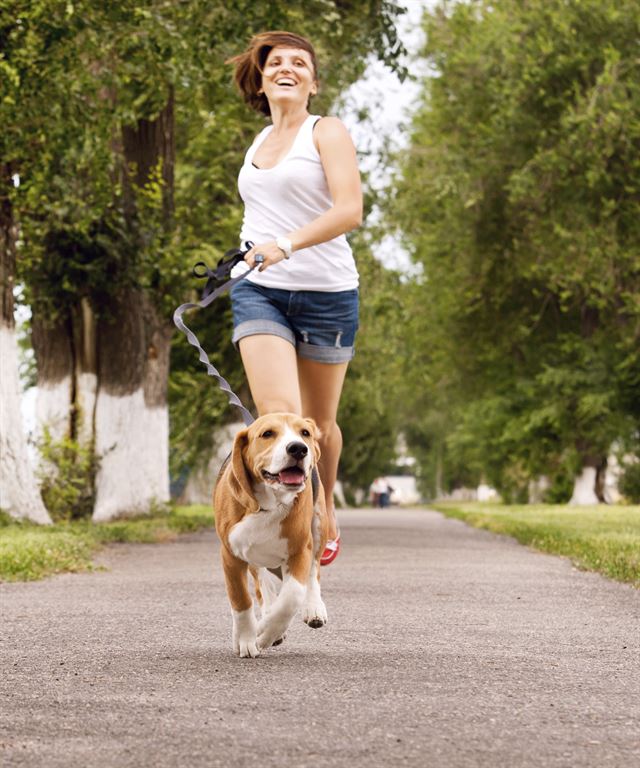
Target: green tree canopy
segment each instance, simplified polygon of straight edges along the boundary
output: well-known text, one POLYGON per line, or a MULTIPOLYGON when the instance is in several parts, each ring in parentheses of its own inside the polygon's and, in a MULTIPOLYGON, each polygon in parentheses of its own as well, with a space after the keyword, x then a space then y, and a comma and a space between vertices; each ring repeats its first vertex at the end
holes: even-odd
POLYGON ((637 438, 640 382, 640 78, 638 6, 633 0, 534 0, 441 4, 426 20, 427 41, 424 53, 433 69, 414 123, 410 148, 403 159, 393 212, 410 241, 414 257, 424 268, 423 283, 414 295, 414 340, 420 363, 411 366, 423 416, 416 438, 432 461, 431 487, 435 486, 435 453, 441 457, 445 484, 486 477, 508 496, 521 496, 531 478, 541 474, 559 478, 558 491, 585 465, 602 468, 613 442, 627 446, 637 438))
MULTIPOLYGON (((271 28, 289 28, 309 36, 318 47, 322 91, 314 108, 325 112, 340 91, 360 75, 371 52, 397 68, 402 50, 394 25, 403 7, 390 0, 308 0, 224 3, 207 0, 121 0, 115 4, 83 0, 68 2, 8 0, 0 17, 2 96, 2 153, 22 181, 18 189, 8 189, 7 174, 2 177, 21 231, 19 268, 34 315, 34 336, 41 382, 84 373, 98 376, 97 392, 119 392, 143 384, 155 407, 163 402, 163 369, 173 307, 194 295, 188 269, 198 259, 214 260, 238 239, 240 208, 235 179, 244 152, 260 125, 260 118, 249 112, 233 90, 227 59, 244 47, 253 33, 271 28)), ((193 350, 185 348, 176 353, 171 391, 177 467, 193 461, 192 443, 203 448, 207 440, 194 439, 193 402, 203 402, 206 416, 197 423, 203 435, 222 419, 225 403, 198 368, 198 385, 190 373, 199 363, 183 359, 193 350)), ((228 307, 222 302, 208 321, 214 357, 233 382, 239 380, 239 364, 227 337, 228 307)), ((73 434, 83 410, 85 423, 94 423, 95 393, 80 403, 78 382, 71 387, 69 420, 73 434)))

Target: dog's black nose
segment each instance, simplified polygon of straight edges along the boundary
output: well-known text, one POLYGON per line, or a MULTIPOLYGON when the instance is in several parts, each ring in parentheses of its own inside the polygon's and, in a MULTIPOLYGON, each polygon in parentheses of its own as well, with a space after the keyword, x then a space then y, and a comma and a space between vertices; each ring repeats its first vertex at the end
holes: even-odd
POLYGON ((293 457, 297 460, 304 458, 308 452, 308 448, 306 444, 301 442, 292 442, 287 445, 286 449, 287 453, 293 457))

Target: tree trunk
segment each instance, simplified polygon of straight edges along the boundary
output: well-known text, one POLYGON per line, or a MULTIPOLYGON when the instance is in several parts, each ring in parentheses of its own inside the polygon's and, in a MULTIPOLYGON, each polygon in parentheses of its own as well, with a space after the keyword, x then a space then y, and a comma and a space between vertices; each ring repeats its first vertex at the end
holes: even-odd
POLYGON ((0 378, 0 508, 16 518, 25 518, 40 524, 51 524, 51 519, 43 504, 29 459, 26 438, 22 421, 20 407, 21 396, 18 369, 18 349, 13 312, 14 308, 13 292, 15 277, 15 228, 10 200, 6 193, 11 180, 10 168, 4 163, 0 168, 0 277, 0 359, 2 363, 2 374, 0 378))
POLYGON ((148 512, 155 504, 169 501, 169 429, 167 391, 171 329, 160 321, 152 304, 142 291, 129 289, 115 302, 112 314, 116 321, 101 323, 99 331, 99 385, 96 413, 96 452, 100 462, 96 483, 96 502, 93 521, 104 521, 118 517, 148 512))
POLYGON ((191 471, 178 500, 182 504, 211 504, 215 480, 225 459, 230 455, 236 434, 244 427, 244 423, 240 421, 227 424, 217 428, 214 433, 213 444, 213 453, 207 464, 191 471))
POLYGON ((96 401, 97 377, 96 320, 89 300, 83 296, 77 306, 63 308, 52 318, 43 317, 35 306, 32 321, 32 341, 38 368, 38 391, 36 411, 40 434, 46 428, 56 442, 66 437, 78 442, 81 446, 91 448, 94 442, 94 424, 96 401))
MULTIPOLYGON (((96 502, 93 519, 101 522, 119 516, 148 512, 156 504, 169 502, 169 426, 167 393, 170 344, 173 326, 157 312, 151 293, 131 287, 114 298, 111 314, 118 322, 101 321, 99 332, 99 383, 96 413, 96 452, 101 462, 96 481, 96 502)), ((166 230, 171 229, 173 214, 173 173, 175 152, 173 94, 171 90, 166 107, 154 120, 139 120, 136 125, 123 127, 122 148, 126 167, 123 180, 125 206, 132 231, 136 228, 136 189, 145 186, 159 169, 163 183, 163 223, 166 230)))
MULTIPOLYGON (((98 464, 94 485, 95 499, 93 518, 96 522, 149 511, 155 504, 169 501, 169 427, 167 394, 170 342, 173 330, 170 319, 159 316, 151 294, 138 286, 150 276, 138 274, 137 259, 119 252, 117 262, 118 278, 110 295, 79 297, 73 306, 58 307, 54 317, 42 317, 34 307, 33 340, 38 366, 38 415, 40 423, 49 427, 54 438, 71 437, 84 447, 93 446, 98 464)), ((162 227, 168 232, 172 226, 173 212, 174 122, 173 95, 170 90, 166 107, 154 120, 139 120, 136 125, 122 129, 122 140, 112 147, 122 161, 122 200, 130 243, 137 240, 142 251, 149 234, 137 208, 137 190, 162 174, 162 227)))
POLYGON ((34 306, 32 320, 32 342, 37 362, 38 378, 38 389, 36 411, 38 426, 41 434, 44 429, 49 430, 54 440, 73 436, 71 414, 75 384, 73 380, 73 358, 71 320, 68 313, 48 318, 41 315, 37 306, 34 306))
POLYGON ((600 504, 605 502, 605 490, 604 485, 607 463, 607 457, 586 456, 583 460, 583 465, 581 473, 575 477, 573 493, 569 503, 571 505, 583 506, 600 504))

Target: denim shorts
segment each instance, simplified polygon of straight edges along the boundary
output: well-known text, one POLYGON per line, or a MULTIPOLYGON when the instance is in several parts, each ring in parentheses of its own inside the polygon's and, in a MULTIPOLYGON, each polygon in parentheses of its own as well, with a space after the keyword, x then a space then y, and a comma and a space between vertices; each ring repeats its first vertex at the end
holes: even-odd
POLYGON ((245 279, 236 284, 231 290, 234 330, 232 339, 236 347, 239 340, 247 336, 261 334, 274 335, 284 338, 295 347, 299 356, 324 363, 340 363, 350 361, 354 354, 354 344, 358 323, 358 310, 359 302, 358 289, 335 292, 309 291, 291 291, 260 286, 245 279))

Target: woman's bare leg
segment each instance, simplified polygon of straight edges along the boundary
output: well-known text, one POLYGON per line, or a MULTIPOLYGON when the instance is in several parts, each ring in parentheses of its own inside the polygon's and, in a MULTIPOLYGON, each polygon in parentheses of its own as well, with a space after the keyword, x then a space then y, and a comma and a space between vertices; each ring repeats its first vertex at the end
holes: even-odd
POLYGON ((263 334, 244 337, 239 342, 239 348, 253 399, 260 416, 268 413, 287 412, 302 414, 302 410, 295 348, 290 342, 278 336, 263 334))
POLYGON ((320 445, 321 449, 321 458, 319 464, 319 472, 324 488, 329 526, 328 534, 330 539, 337 538, 337 526, 333 497, 333 492, 337 476, 338 464, 342 447, 342 435, 336 419, 339 402, 348 363, 329 364, 298 357, 298 373, 303 415, 314 419, 321 431, 320 445))

